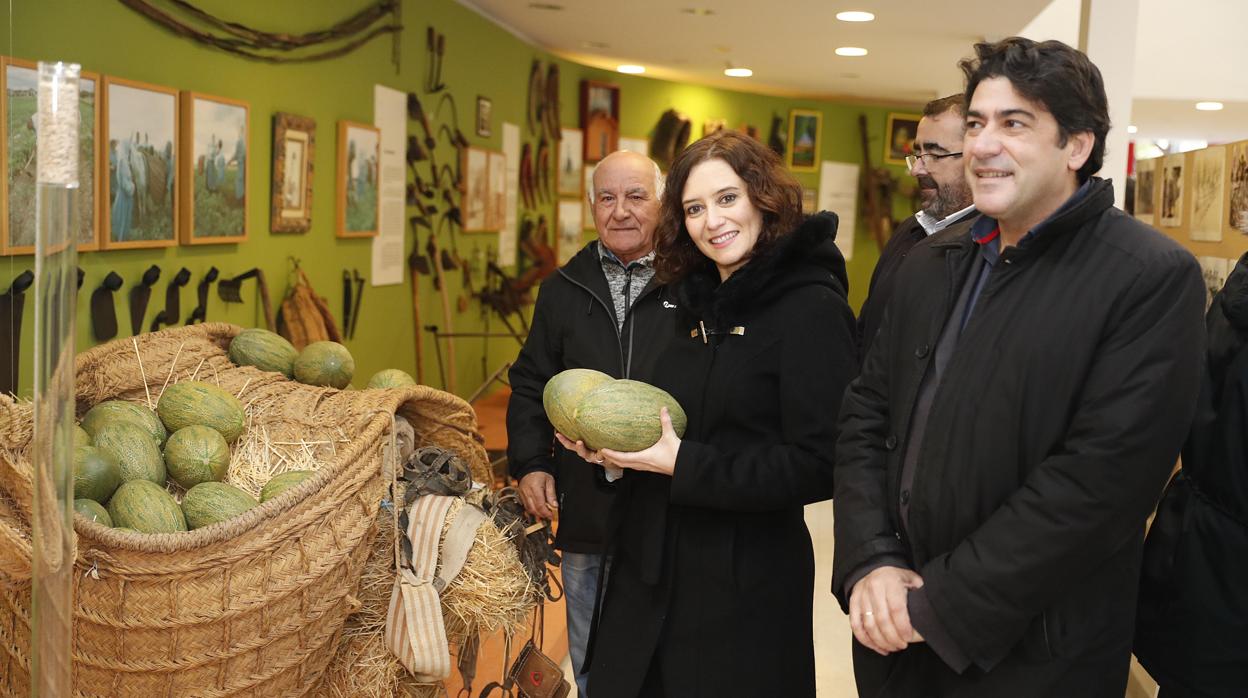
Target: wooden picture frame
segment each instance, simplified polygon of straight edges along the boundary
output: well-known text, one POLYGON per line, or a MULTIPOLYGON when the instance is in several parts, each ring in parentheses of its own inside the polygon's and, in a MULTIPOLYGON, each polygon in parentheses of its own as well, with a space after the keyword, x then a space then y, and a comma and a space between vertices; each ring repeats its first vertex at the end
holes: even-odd
POLYGON ((182 139, 180 156, 179 207, 179 243, 185 245, 216 244, 244 242, 248 237, 250 205, 249 188, 250 111, 248 102, 183 90, 181 94, 182 139))
POLYGON ((889 113, 887 118, 884 143, 884 154, 883 161, 887 164, 906 166, 905 157, 914 154, 914 142, 917 135, 917 126, 923 116, 917 114, 889 113))
POLYGON ((338 122, 337 183, 337 216, 336 235, 341 238, 360 238, 375 237, 378 233, 379 208, 378 165, 380 158, 380 130, 372 125, 343 120, 338 122))
MULTIPOLYGON (((9 130, 12 125, 30 121, 9 112, 17 102, 9 92, 15 78, 20 77, 21 112, 36 113, 38 66, 36 62, 0 56, 0 254, 7 255, 35 254, 35 169, 34 128, 9 130), (22 136, 21 150, 29 150, 29 157, 21 158, 25 163, 19 175, 21 181, 12 181, 8 157, 20 132, 22 136)), ((99 155, 101 75, 84 69, 80 74, 80 119, 89 109, 89 117, 80 121, 79 187, 76 197, 78 234, 75 238, 79 252, 98 250, 100 246, 99 212, 100 190, 100 159, 99 155)))
POLYGON ((307 233, 311 227, 316 122, 313 118, 277 111, 272 119, 272 142, 273 156, 270 211, 270 230, 274 233, 307 233))
POLYGON ((801 109, 791 109, 789 114, 788 137, 788 146, 786 150, 786 165, 793 172, 818 172, 821 149, 821 132, 822 112, 817 110, 801 109))
POLYGON ((583 130, 571 128, 562 128, 559 144, 556 178, 557 182, 557 194, 562 195, 580 196, 583 192, 582 173, 584 166, 583 155, 584 151, 583 130))
POLYGON ((110 177, 101 176, 100 244, 102 249, 158 248, 178 245, 178 158, 180 138, 179 97, 177 89, 105 75, 102 80, 101 162, 107 157, 110 164, 110 177), (111 179, 116 176, 119 191, 113 192, 111 179), (163 173, 165 181, 163 190, 158 182, 163 173))
POLYGON ((590 80, 582 80, 580 84, 580 124, 583 131, 584 141, 583 163, 596 163, 607 155, 618 149, 620 114, 620 87, 614 84, 590 80))

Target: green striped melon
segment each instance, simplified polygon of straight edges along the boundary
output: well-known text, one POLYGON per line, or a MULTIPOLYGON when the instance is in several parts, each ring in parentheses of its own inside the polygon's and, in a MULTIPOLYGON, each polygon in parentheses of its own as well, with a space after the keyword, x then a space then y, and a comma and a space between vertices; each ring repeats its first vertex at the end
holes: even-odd
POLYGON ((120 468, 121 481, 145 480, 161 486, 165 484, 167 474, 165 464, 157 444, 151 439, 150 434, 134 422, 118 421, 100 427, 95 434, 95 448, 114 457, 120 468))
POLYGON ((372 389, 391 388, 417 385, 416 381, 410 374, 398 369, 383 369, 372 376, 367 383, 367 388, 372 389))
POLYGON ((167 432, 159 417, 144 405, 120 400, 110 400, 98 404, 90 409, 82 419, 82 427, 93 439, 99 427, 117 421, 131 421, 144 428, 156 442, 158 446, 163 445, 167 437, 167 432))
POLYGON ((171 432, 193 425, 204 425, 217 430, 228 442, 232 442, 242 433, 245 423, 243 405, 235 396, 217 386, 197 381, 185 381, 168 386, 160 397, 156 411, 164 424, 171 432))
POLYGON ((164 459, 169 476, 183 488, 188 489, 203 482, 224 480, 231 456, 228 444, 220 433, 212 428, 200 425, 191 425, 177 430, 169 437, 164 452, 164 459))
POLYGON ((92 445, 91 436, 87 431, 80 426, 75 425, 73 435, 73 442, 75 447, 92 445))
POLYGON ((232 340, 228 349, 228 356, 231 361, 240 366, 253 366, 261 370, 281 373, 288 378, 293 378, 293 363, 299 351, 287 340, 279 335, 264 329, 253 328, 244 330, 232 340))
POLYGON ((295 379, 304 384, 342 389, 350 385, 355 369, 354 360, 347 348, 340 343, 329 341, 318 341, 307 345, 294 362, 295 379))
POLYGON ((74 497, 103 503, 108 499, 122 482, 122 475, 118 460, 112 454, 90 446, 78 446, 74 452, 74 497))
POLYGON ((661 436, 660 407, 667 406, 674 430, 679 437, 684 435, 688 419, 679 404, 669 393, 651 385, 637 381, 623 379, 604 383, 584 397, 575 409, 574 419, 583 441, 593 450, 605 448, 625 452, 641 451, 655 444, 661 436))
POLYGON ((581 440, 580 432, 573 418, 576 407, 585 396, 601 385, 614 380, 608 374, 591 369, 575 368, 565 370, 552 377, 547 383, 543 391, 543 407, 550 422, 558 432, 573 441, 581 440))
POLYGON ((127 528, 144 533, 169 533, 188 531, 187 523, 181 508, 172 495, 161 486, 146 480, 133 480, 122 484, 114 494, 108 505, 108 512, 114 525, 118 528, 127 528))
POLYGON ((273 477, 262 487, 260 501, 262 503, 274 498, 287 490, 292 488, 316 475, 314 471, 289 471, 273 477))
POLYGON ((88 498, 79 498, 74 500, 73 505, 74 510, 89 520, 96 522, 104 526, 112 527, 112 521, 106 509, 98 502, 88 498))
POLYGON ((182 501, 182 510, 185 515, 188 526, 193 530, 233 518, 258 505, 257 501, 247 493, 229 484, 217 482, 205 482, 195 486, 188 490, 182 501))

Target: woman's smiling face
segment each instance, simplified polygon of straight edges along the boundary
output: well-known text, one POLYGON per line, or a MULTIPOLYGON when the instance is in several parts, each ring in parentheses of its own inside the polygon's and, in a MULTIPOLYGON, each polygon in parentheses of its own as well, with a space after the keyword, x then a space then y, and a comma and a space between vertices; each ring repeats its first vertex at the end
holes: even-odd
POLYGON ((725 160, 715 158, 699 163, 690 170, 682 196, 685 224, 689 234, 700 252, 716 265, 722 282, 749 260, 763 226, 763 214, 749 199, 747 185, 725 160))

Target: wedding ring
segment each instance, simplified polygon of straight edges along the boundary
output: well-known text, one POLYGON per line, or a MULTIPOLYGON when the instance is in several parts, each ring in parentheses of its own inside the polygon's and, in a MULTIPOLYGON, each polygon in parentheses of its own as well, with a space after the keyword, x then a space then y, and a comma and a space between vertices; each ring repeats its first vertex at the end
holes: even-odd
POLYGON ((863 615, 866 616, 873 616, 873 611, 869 610, 866 610, 863 615))

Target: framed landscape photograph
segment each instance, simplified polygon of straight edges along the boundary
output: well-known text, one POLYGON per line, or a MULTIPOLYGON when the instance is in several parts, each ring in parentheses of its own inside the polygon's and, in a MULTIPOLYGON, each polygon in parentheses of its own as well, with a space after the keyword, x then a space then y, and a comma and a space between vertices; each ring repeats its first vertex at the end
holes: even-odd
POLYGON ((789 119, 789 130, 787 156, 787 165, 792 172, 816 172, 818 168, 822 112, 813 110, 791 109, 789 119))
MULTIPOLYGON (((13 58, 0 58, 0 102, 3 106, 0 151, 0 180, 3 184, 0 200, 0 252, 11 255, 33 254, 35 250, 35 190, 37 157, 35 124, 37 104, 37 63, 13 58)), ((81 71, 79 87, 79 187, 75 197, 78 252, 99 249, 99 163, 97 154, 100 120, 98 105, 101 78, 96 73, 81 71)))
POLYGON ((183 91, 181 104, 182 130, 179 239, 182 244, 207 244, 240 242, 247 239, 249 135, 249 107, 247 102, 183 91))
POLYGON ((287 113, 277 112, 273 118, 273 155, 270 230, 275 233, 304 233, 310 230, 316 123, 314 119, 287 113))
POLYGON ((558 160, 558 181, 557 192, 562 195, 574 195, 579 196, 582 192, 583 146, 583 133, 580 129, 562 128, 559 145, 558 160))
POLYGON ((337 182, 337 236, 345 238, 374 237, 378 234, 379 203, 378 198, 378 167, 380 151, 380 130, 373 126, 349 121, 338 121, 337 182))
POLYGON ((914 141, 917 136, 917 126, 922 117, 915 114, 890 113, 887 118, 885 136, 884 163, 905 166, 905 157, 914 154, 914 141))
POLYGON ((178 91, 171 88, 106 76, 103 80, 103 111, 100 140, 104 144, 102 159, 107 158, 110 174, 100 177, 104 208, 101 212, 101 248, 106 249, 163 247, 177 245, 178 181, 177 162, 180 138, 178 91))

